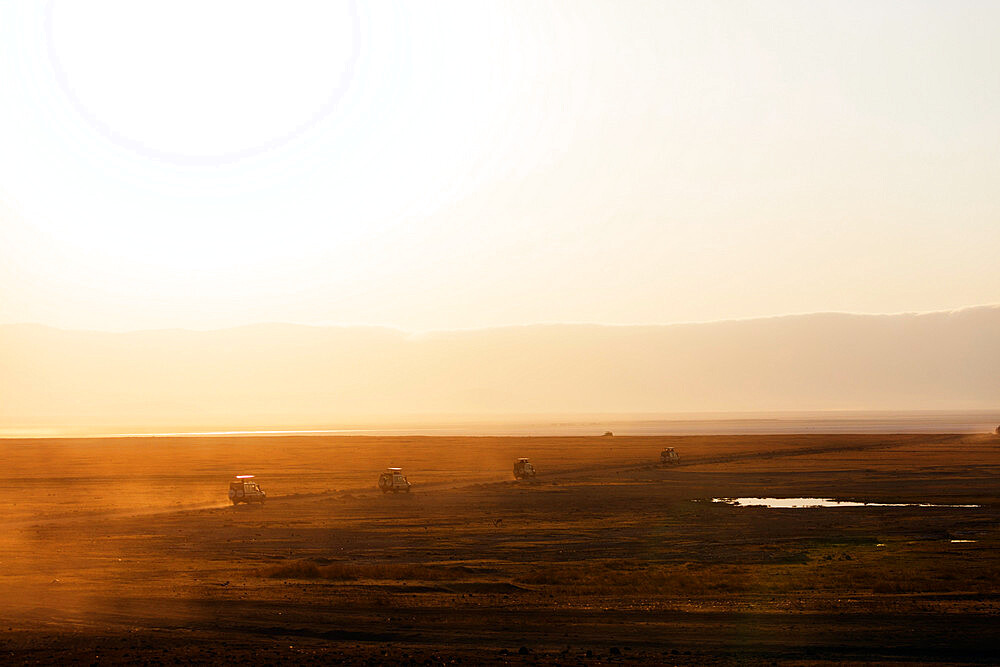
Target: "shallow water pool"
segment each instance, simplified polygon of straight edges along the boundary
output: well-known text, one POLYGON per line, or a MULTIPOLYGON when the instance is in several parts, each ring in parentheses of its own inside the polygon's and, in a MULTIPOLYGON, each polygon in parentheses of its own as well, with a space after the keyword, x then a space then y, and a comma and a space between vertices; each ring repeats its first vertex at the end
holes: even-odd
POLYGON ((753 506, 775 508, 803 508, 826 507, 936 507, 959 508, 977 508, 981 505, 959 504, 905 503, 888 503, 845 501, 840 501, 828 498, 808 497, 785 498, 751 497, 741 498, 713 498, 712 501, 745 507, 753 506))

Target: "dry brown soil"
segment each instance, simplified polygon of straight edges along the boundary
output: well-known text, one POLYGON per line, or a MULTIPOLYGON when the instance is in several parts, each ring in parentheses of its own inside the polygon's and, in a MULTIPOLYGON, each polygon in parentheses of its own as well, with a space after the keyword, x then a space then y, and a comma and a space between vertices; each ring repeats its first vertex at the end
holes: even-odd
POLYGON ((0 441, 0 661, 16 663, 380 663, 417 664, 505 662, 520 664, 664 663, 995 662, 1000 627, 1000 437, 986 435, 784 435, 750 436, 541 438, 449 437, 215 437, 0 441), (710 501, 735 496, 821 497, 896 503, 974 504, 981 507, 857 507, 794 509, 742 508, 710 501), (227 481, 237 473, 254 473, 269 495, 265 507, 228 506, 227 481), (383 495, 374 488, 380 468, 401 465, 414 485, 411 494, 383 495), (509 472, 516 456, 530 456, 541 474, 532 482, 515 482, 509 472), (666 468, 655 463, 663 446, 676 447, 683 465, 666 468))

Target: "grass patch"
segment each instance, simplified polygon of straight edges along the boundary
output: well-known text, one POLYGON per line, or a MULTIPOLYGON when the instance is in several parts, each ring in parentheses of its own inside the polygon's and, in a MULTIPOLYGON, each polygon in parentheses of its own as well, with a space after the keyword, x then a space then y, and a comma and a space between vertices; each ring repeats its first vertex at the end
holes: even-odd
POLYGON ((976 591, 984 593, 1000 592, 1000 567, 978 550, 963 554, 941 551, 942 545, 895 545, 890 550, 865 546, 811 549, 808 560, 794 563, 790 558, 774 558, 755 563, 684 562, 654 561, 624 558, 560 562, 492 563, 490 569, 459 564, 330 561, 323 559, 297 560, 272 564, 259 570, 261 576, 276 579, 325 580, 338 581, 437 582, 446 587, 458 582, 476 584, 504 582, 507 586, 520 586, 559 595, 683 597, 689 596, 736 597, 743 595, 878 594, 885 595, 976 591))
POLYGON ((844 594, 899 594, 962 591, 1000 592, 1000 567, 968 567, 944 558, 913 555, 888 559, 879 554, 856 554, 849 559, 841 552, 839 558, 815 559, 799 564, 777 562, 764 564, 658 563, 624 560, 586 561, 563 563, 536 564, 512 575, 512 580, 525 585, 545 587, 568 594, 688 596, 805 594, 818 592, 844 594))
POLYGON ((364 563, 336 562, 321 564, 311 560, 298 560, 262 568, 261 574, 267 578, 282 579, 320 579, 342 581, 375 580, 405 581, 409 580, 430 581, 445 581, 468 575, 465 568, 401 563, 364 563))
POLYGON ((538 564, 515 578, 520 583, 533 586, 548 586, 571 589, 580 593, 593 594, 700 595, 724 593, 736 594, 746 592, 752 583, 752 568, 732 565, 652 564, 621 560, 605 560, 555 564, 538 564))

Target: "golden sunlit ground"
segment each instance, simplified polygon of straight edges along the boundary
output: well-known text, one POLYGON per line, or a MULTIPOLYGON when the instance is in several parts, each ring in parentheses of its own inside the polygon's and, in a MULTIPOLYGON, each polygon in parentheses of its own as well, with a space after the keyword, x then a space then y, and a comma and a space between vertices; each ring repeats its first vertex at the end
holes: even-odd
POLYGON ((5 523, 0 546, 0 656, 11 662, 310 662, 457 662, 574 663, 647 661, 672 663, 860 661, 991 662, 1000 633, 1000 438, 986 435, 783 435, 765 436, 538 438, 406 437, 241 437, 3 441, 0 445, 0 509, 5 523), (847 507, 824 509, 741 508, 710 501, 734 496, 823 497, 896 503, 981 504, 981 508, 847 507), (264 507, 229 507, 226 482, 238 473, 254 473, 269 495, 264 507), (378 471, 388 465, 403 466, 414 492, 384 496, 374 488, 378 471), (517 456, 530 456, 541 474, 532 482, 514 482, 509 469, 517 456), (655 463, 663 446, 676 447, 683 465, 667 469, 655 463))

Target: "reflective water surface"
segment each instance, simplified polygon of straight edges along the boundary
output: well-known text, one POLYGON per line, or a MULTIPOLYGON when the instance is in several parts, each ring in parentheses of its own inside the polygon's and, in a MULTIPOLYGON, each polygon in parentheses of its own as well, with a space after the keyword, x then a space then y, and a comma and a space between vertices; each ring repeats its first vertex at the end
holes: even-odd
POLYGON ((775 508, 802 508, 825 507, 932 507, 971 508, 980 507, 980 505, 950 505, 926 503, 884 503, 870 502, 840 501, 828 498, 808 497, 786 498, 751 497, 741 498, 713 498, 713 502, 719 502, 743 507, 755 506, 775 508))

